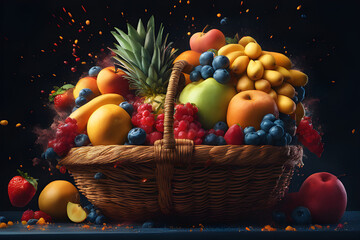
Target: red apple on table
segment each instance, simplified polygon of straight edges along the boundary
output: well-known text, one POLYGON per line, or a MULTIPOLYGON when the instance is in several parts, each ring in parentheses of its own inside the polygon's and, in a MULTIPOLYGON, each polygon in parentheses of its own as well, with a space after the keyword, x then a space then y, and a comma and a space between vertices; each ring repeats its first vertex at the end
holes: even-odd
POLYGON ((224 35, 220 30, 214 29, 211 30, 205 33, 204 30, 205 30, 204 28, 203 32, 198 32, 192 35, 190 39, 190 46, 191 50, 196 51, 201 53, 206 51, 210 49, 214 49, 218 50, 227 43, 224 35))
POLYGON ((97 84, 98 88, 102 95, 103 94, 110 93, 114 93, 119 94, 125 97, 130 93, 129 89, 129 85, 128 81, 125 77, 126 75, 123 71, 119 69, 115 69, 115 68, 116 67, 113 66, 102 69, 97 76, 97 84))
POLYGON ((304 182, 301 187, 299 191, 301 198, 302 205, 310 210, 312 217, 313 223, 317 223, 326 224, 336 223, 340 220, 344 213, 346 208, 347 202, 347 195, 344 186, 340 180, 335 176, 329 173, 325 172, 321 172, 310 175, 304 182))

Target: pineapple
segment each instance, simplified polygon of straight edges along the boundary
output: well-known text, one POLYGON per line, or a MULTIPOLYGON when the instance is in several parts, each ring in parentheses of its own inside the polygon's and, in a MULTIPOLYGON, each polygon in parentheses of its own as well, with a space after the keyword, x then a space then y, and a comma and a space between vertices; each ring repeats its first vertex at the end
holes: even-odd
POLYGON ((154 17, 152 16, 148 21, 146 30, 140 18, 136 29, 127 23, 128 35, 119 29, 115 28, 116 31, 111 32, 117 41, 115 44, 116 49, 110 49, 117 55, 114 58, 119 66, 127 75, 129 82, 130 88, 136 90, 136 95, 144 98, 144 102, 152 104, 154 112, 159 112, 163 107, 168 83, 172 69, 172 64, 175 58, 175 52, 177 51, 171 48, 172 43, 167 43, 168 33, 163 40, 163 34, 164 28, 161 23, 157 36, 155 36, 155 26, 154 17))

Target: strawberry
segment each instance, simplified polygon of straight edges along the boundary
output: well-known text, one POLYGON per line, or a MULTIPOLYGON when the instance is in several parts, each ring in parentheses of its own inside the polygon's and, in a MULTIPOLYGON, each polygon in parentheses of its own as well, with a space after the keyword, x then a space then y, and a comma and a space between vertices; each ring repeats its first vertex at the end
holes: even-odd
POLYGON ((46 213, 42 211, 37 211, 34 213, 34 217, 32 218, 37 219, 43 218, 45 221, 46 222, 51 222, 52 220, 51 216, 46 213))
POLYGON ((8 193, 11 204, 16 207, 23 207, 27 205, 31 200, 35 194, 37 189, 37 184, 38 186, 37 180, 29 176, 28 174, 18 170, 20 176, 16 176, 11 179, 8 185, 8 193))
POLYGON ((55 86, 54 89, 53 93, 49 95, 49 101, 52 102, 53 100, 56 109, 60 111, 66 111, 71 109, 74 105, 75 101, 74 102, 73 90, 74 86, 70 84, 67 84, 59 88, 55 86))
POLYGON ((228 129, 224 136, 224 138, 227 144, 232 145, 243 145, 244 143, 244 134, 242 129, 240 125, 238 124, 234 124, 228 129))
POLYGON ((22 216, 21 221, 24 221, 28 222, 27 221, 34 218, 34 211, 30 209, 29 209, 25 211, 22 216))

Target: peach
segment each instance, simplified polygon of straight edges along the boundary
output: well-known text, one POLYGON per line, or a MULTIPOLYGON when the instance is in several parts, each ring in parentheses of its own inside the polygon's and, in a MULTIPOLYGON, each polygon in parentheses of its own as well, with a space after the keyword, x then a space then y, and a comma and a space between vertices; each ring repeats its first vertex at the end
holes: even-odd
POLYGON ((74 98, 76 99, 79 95, 80 90, 81 90, 85 88, 89 88, 94 94, 93 98, 101 94, 98 88, 97 83, 96 77, 83 77, 85 78, 81 78, 77 83, 73 91, 74 98))
POLYGON ((125 77, 126 75, 123 71, 119 69, 115 69, 114 65, 109 67, 105 68, 100 71, 97 77, 97 85, 101 94, 111 93, 115 93, 125 97, 130 93, 129 89, 129 85, 128 81, 125 77))
POLYGON ((251 126, 258 130, 260 129, 260 124, 263 118, 266 114, 271 113, 277 117, 279 113, 276 103, 272 97, 268 94, 262 91, 258 90, 247 90, 239 93, 232 98, 228 106, 227 117, 227 123, 229 127, 235 124, 239 124, 243 128, 251 126))

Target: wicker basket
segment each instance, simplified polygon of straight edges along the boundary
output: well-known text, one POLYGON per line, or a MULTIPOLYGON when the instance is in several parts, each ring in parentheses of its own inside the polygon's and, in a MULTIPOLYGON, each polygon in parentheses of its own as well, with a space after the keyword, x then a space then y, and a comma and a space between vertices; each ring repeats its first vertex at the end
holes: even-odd
POLYGON ((65 158, 61 160, 60 164, 66 167, 72 175, 79 190, 106 216, 115 221, 143 221, 165 217, 176 219, 207 222, 222 221, 234 221, 248 217, 255 212, 263 211, 273 208, 284 195, 289 184, 295 167, 302 164, 302 146, 290 146, 280 147, 276 146, 226 145, 222 146, 194 145, 193 141, 185 139, 174 139, 173 126, 174 101, 181 71, 188 64, 184 61, 179 61, 174 65, 169 83, 165 102, 164 139, 156 141, 154 146, 111 145, 105 146, 90 146, 78 148, 73 148, 65 158), (93 178, 96 172, 101 172, 107 175, 105 179, 97 180, 93 178))

